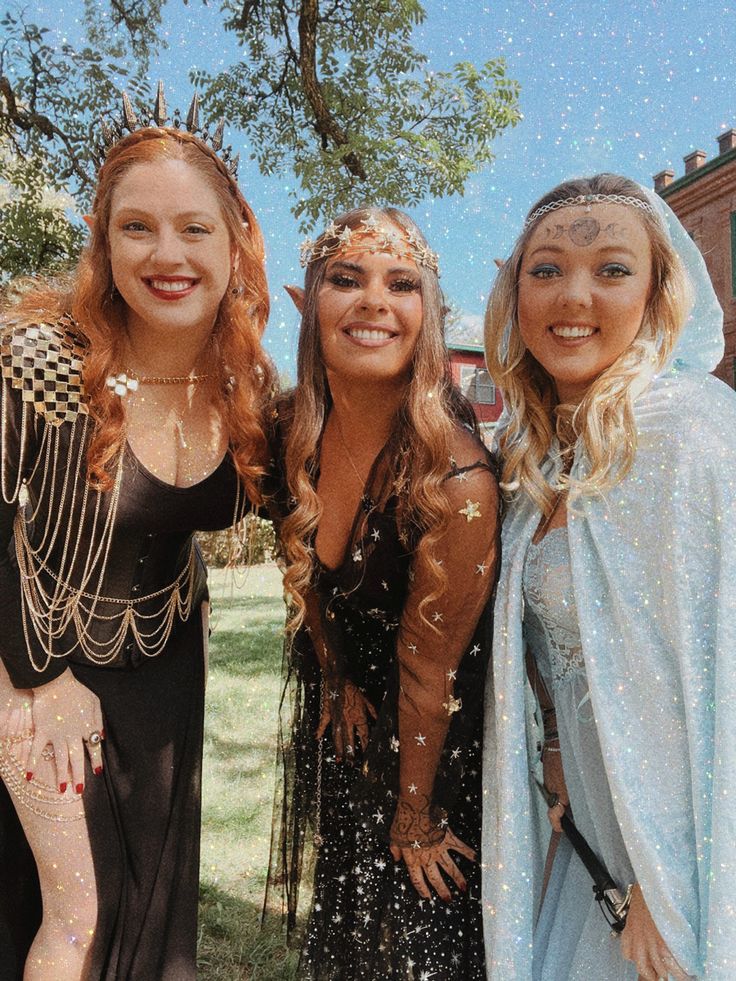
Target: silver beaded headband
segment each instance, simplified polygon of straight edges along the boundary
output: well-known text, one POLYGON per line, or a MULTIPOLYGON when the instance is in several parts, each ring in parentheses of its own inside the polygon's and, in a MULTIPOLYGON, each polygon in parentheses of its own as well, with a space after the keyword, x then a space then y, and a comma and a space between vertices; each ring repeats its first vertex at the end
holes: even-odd
POLYGON ((405 231, 392 225, 382 224, 374 215, 370 215, 353 228, 346 226, 339 228, 332 222, 317 240, 306 239, 300 247, 300 263, 303 268, 315 260, 344 252, 388 253, 411 260, 438 273, 438 255, 430 249, 414 230, 405 231))
POLYGON ((648 203, 631 195, 609 194, 597 193, 599 194, 589 194, 555 200, 536 209, 526 220, 524 226, 524 232, 542 216, 565 207, 574 206, 586 206, 589 211, 592 204, 601 203, 615 203, 635 207, 656 217, 656 210, 648 203))
MULTIPOLYGON (((122 107, 120 117, 108 120, 100 119, 103 142, 97 149, 96 157, 98 165, 102 164, 109 150, 129 133, 153 126, 159 128, 167 126, 168 112, 164 93, 163 82, 159 80, 154 106, 149 122, 140 123, 136 115, 127 93, 122 92, 122 107)), ((192 99, 184 124, 185 131, 195 136, 218 156, 224 165, 231 179, 236 182, 239 163, 239 154, 232 158, 230 146, 223 149, 224 119, 220 119, 211 134, 207 126, 201 126, 199 116, 199 98, 196 92, 192 99)), ((179 110, 174 110, 173 129, 180 129, 182 125, 179 110)))

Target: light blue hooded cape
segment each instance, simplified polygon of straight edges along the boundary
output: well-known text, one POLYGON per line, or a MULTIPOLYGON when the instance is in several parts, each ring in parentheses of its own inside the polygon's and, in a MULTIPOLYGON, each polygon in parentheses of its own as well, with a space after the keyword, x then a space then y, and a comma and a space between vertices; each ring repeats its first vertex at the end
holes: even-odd
MULTIPOLYGON (((666 205, 653 197, 694 284, 695 304, 668 367, 635 399, 638 445, 633 470, 603 498, 577 499, 568 516, 568 537, 585 670, 615 812, 633 869, 658 929, 680 965, 691 975, 721 981, 736 980, 736 394, 709 374, 723 353, 722 315, 699 253, 666 205)), ((496 607, 492 673, 487 690, 484 776, 483 895, 488 977, 493 981, 526 981, 532 977, 532 939, 550 830, 544 804, 532 779, 533 769, 540 776, 533 701, 526 678, 524 659, 522 573, 526 552, 541 515, 527 495, 517 491, 505 517, 496 607)), ((583 476, 587 461, 577 452, 572 475, 583 476)), ((556 466, 551 453, 544 472, 553 481, 556 466)))

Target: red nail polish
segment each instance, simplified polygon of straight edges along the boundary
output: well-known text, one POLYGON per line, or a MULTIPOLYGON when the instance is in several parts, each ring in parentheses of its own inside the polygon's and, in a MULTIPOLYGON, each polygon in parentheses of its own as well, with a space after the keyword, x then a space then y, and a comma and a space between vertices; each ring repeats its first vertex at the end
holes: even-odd
POLYGON ((67 787, 67 783, 65 781, 64 783, 60 783, 59 788, 59 792, 63 795, 66 791, 67 787))
POLYGON ((94 774, 98 776, 102 774, 103 770, 103 766, 99 766, 94 768, 94 774))
POLYGON ((100 735, 103 740, 107 737, 106 736, 105 729, 104 728, 100 730, 100 735))
POLYGON ((80 783, 76 785, 75 790, 78 795, 82 794, 84 789, 84 785, 80 783))
POLYGON ((27 771, 25 775, 26 780, 29 782, 32 780, 33 776, 33 772, 31 771, 27 771))

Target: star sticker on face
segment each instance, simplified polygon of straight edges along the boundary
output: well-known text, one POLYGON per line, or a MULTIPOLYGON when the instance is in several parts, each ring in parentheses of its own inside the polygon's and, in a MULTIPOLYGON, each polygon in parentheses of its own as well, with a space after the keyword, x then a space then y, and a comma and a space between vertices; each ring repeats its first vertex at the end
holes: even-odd
POLYGON ((459 509, 458 513, 464 515, 468 523, 472 522, 474 519, 482 517, 480 510, 480 502, 474 502, 469 499, 466 499, 466 505, 464 509, 459 509))
POLYGON ((417 646, 414 644, 409 644, 408 646, 407 644, 408 650, 409 650, 414 654, 418 653, 417 652, 417 646))
POLYGON ((443 614, 439 611, 435 611, 433 614, 433 622, 442 622, 443 620, 443 614))
POLYGON ((455 479, 461 482, 467 482, 468 476, 465 471, 460 471, 453 475, 455 479))

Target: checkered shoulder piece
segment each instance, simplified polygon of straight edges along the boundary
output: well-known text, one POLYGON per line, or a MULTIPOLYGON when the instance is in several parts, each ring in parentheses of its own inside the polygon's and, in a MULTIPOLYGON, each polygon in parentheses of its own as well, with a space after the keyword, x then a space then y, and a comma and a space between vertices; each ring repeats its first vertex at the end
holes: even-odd
POLYGON ((65 422, 72 422, 80 415, 88 415, 88 410, 82 384, 82 366, 88 343, 69 317, 54 324, 45 323, 21 326, 9 324, 3 331, 0 340, 0 368, 3 378, 10 382, 12 387, 22 392, 22 400, 32 404, 36 412, 52 425, 57 426, 65 422))

